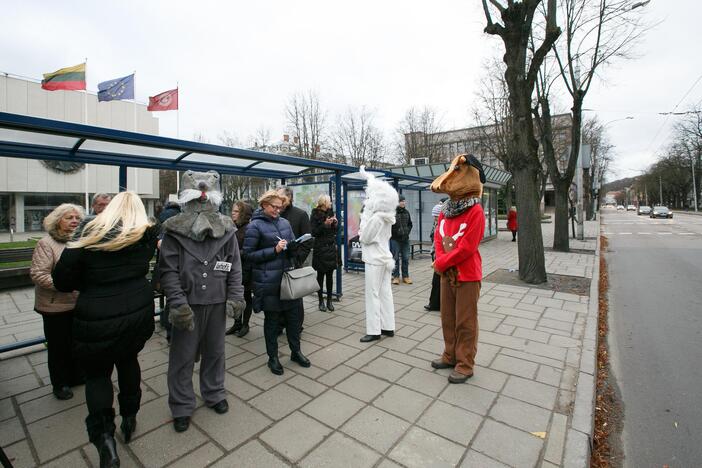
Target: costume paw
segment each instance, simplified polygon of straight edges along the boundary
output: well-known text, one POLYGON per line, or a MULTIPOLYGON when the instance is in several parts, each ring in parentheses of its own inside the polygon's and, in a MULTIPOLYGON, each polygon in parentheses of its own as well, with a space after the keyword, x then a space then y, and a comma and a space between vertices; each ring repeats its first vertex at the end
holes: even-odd
POLYGON ((187 304, 176 306, 171 306, 169 314, 169 319, 172 325, 178 329, 190 331, 194 330, 194 316, 191 307, 187 304))
POLYGON ((233 318, 238 321, 241 317, 246 305, 245 301, 241 301, 227 300, 226 305, 226 312, 229 318, 233 318))

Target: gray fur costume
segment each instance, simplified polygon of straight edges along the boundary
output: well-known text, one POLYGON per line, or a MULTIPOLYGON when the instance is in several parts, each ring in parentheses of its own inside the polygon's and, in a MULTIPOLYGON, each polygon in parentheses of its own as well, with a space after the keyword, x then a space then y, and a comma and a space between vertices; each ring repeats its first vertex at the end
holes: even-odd
POLYGON ((227 315, 234 318, 241 315, 245 305, 241 280, 241 262, 233 222, 217 211, 222 198, 219 189, 219 175, 213 171, 204 173, 188 171, 182 175, 180 201, 182 213, 167 220, 163 225, 165 230, 159 261, 161 284, 170 306, 170 319, 173 326, 168 371, 169 403, 173 417, 190 416, 194 410, 196 401, 192 383, 192 373, 197 355, 201 354, 200 375, 201 394, 207 406, 213 406, 225 399, 224 378, 224 341, 227 315))

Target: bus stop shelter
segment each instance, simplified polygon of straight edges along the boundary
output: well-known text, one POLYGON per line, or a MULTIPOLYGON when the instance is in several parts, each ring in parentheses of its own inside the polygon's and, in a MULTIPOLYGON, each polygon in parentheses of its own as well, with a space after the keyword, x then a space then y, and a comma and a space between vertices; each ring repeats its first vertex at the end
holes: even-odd
MULTIPOLYGON (((224 146, 60 121, 0 112, 0 156, 16 158, 59 161, 115 166, 119 168, 119 188, 124 191, 127 184, 127 168, 132 167, 181 171, 193 170, 204 171, 213 170, 223 174, 279 180, 282 184, 303 181, 306 176, 329 177, 336 213, 342 213, 344 204, 342 175, 358 172, 358 167, 333 162, 224 146)), ((394 173, 387 169, 369 169, 393 180, 398 188, 426 189, 434 177, 394 173)), ((337 295, 342 296, 341 270, 337 269, 337 295)), ((337 233, 337 244, 340 249, 343 245, 342 232, 337 233)))

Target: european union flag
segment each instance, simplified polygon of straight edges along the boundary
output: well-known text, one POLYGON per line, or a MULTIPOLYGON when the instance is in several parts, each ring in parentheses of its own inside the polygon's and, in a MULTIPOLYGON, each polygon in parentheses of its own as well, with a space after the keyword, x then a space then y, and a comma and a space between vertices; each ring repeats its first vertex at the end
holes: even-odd
POLYGON ((127 76, 99 83, 98 86, 98 101, 106 101, 119 100, 134 99, 134 74, 132 74, 127 76))

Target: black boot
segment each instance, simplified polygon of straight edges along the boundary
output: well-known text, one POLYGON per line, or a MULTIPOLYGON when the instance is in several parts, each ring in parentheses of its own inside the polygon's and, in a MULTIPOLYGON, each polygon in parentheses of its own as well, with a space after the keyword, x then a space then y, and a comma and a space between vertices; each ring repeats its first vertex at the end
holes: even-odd
POLYGON ((129 443, 136 426, 136 414, 131 416, 122 416, 122 421, 120 427, 121 431, 122 431, 125 443, 129 443))
POLYGON ((333 305, 331 296, 328 296, 327 299, 326 306, 327 310, 331 312, 335 310, 334 306, 333 305))
POLYGON ((102 434, 98 445, 96 445, 99 454, 100 462, 100 468, 116 468, 120 466, 120 460, 117 454, 116 447, 116 443, 113 434, 105 433, 102 434))
POLYGON ((98 452, 100 460, 100 468, 112 468, 120 466, 120 461, 116 449, 116 444, 114 438, 115 427, 114 420, 115 413, 113 407, 102 411, 96 414, 89 414, 86 418, 86 426, 90 440, 96 448, 98 452))
POLYGON ((273 357, 269 358, 268 362, 268 366, 272 373, 276 375, 283 375, 284 371, 283 367, 280 363, 278 357, 276 356, 277 357, 273 357))
POLYGON ((229 335, 236 334, 242 327, 242 321, 238 320, 236 320, 231 328, 226 331, 224 335, 229 335))
POLYGON ((327 306, 326 308, 325 305, 322 293, 321 292, 318 292, 319 305, 319 311, 324 312, 328 311, 327 310, 327 306))

